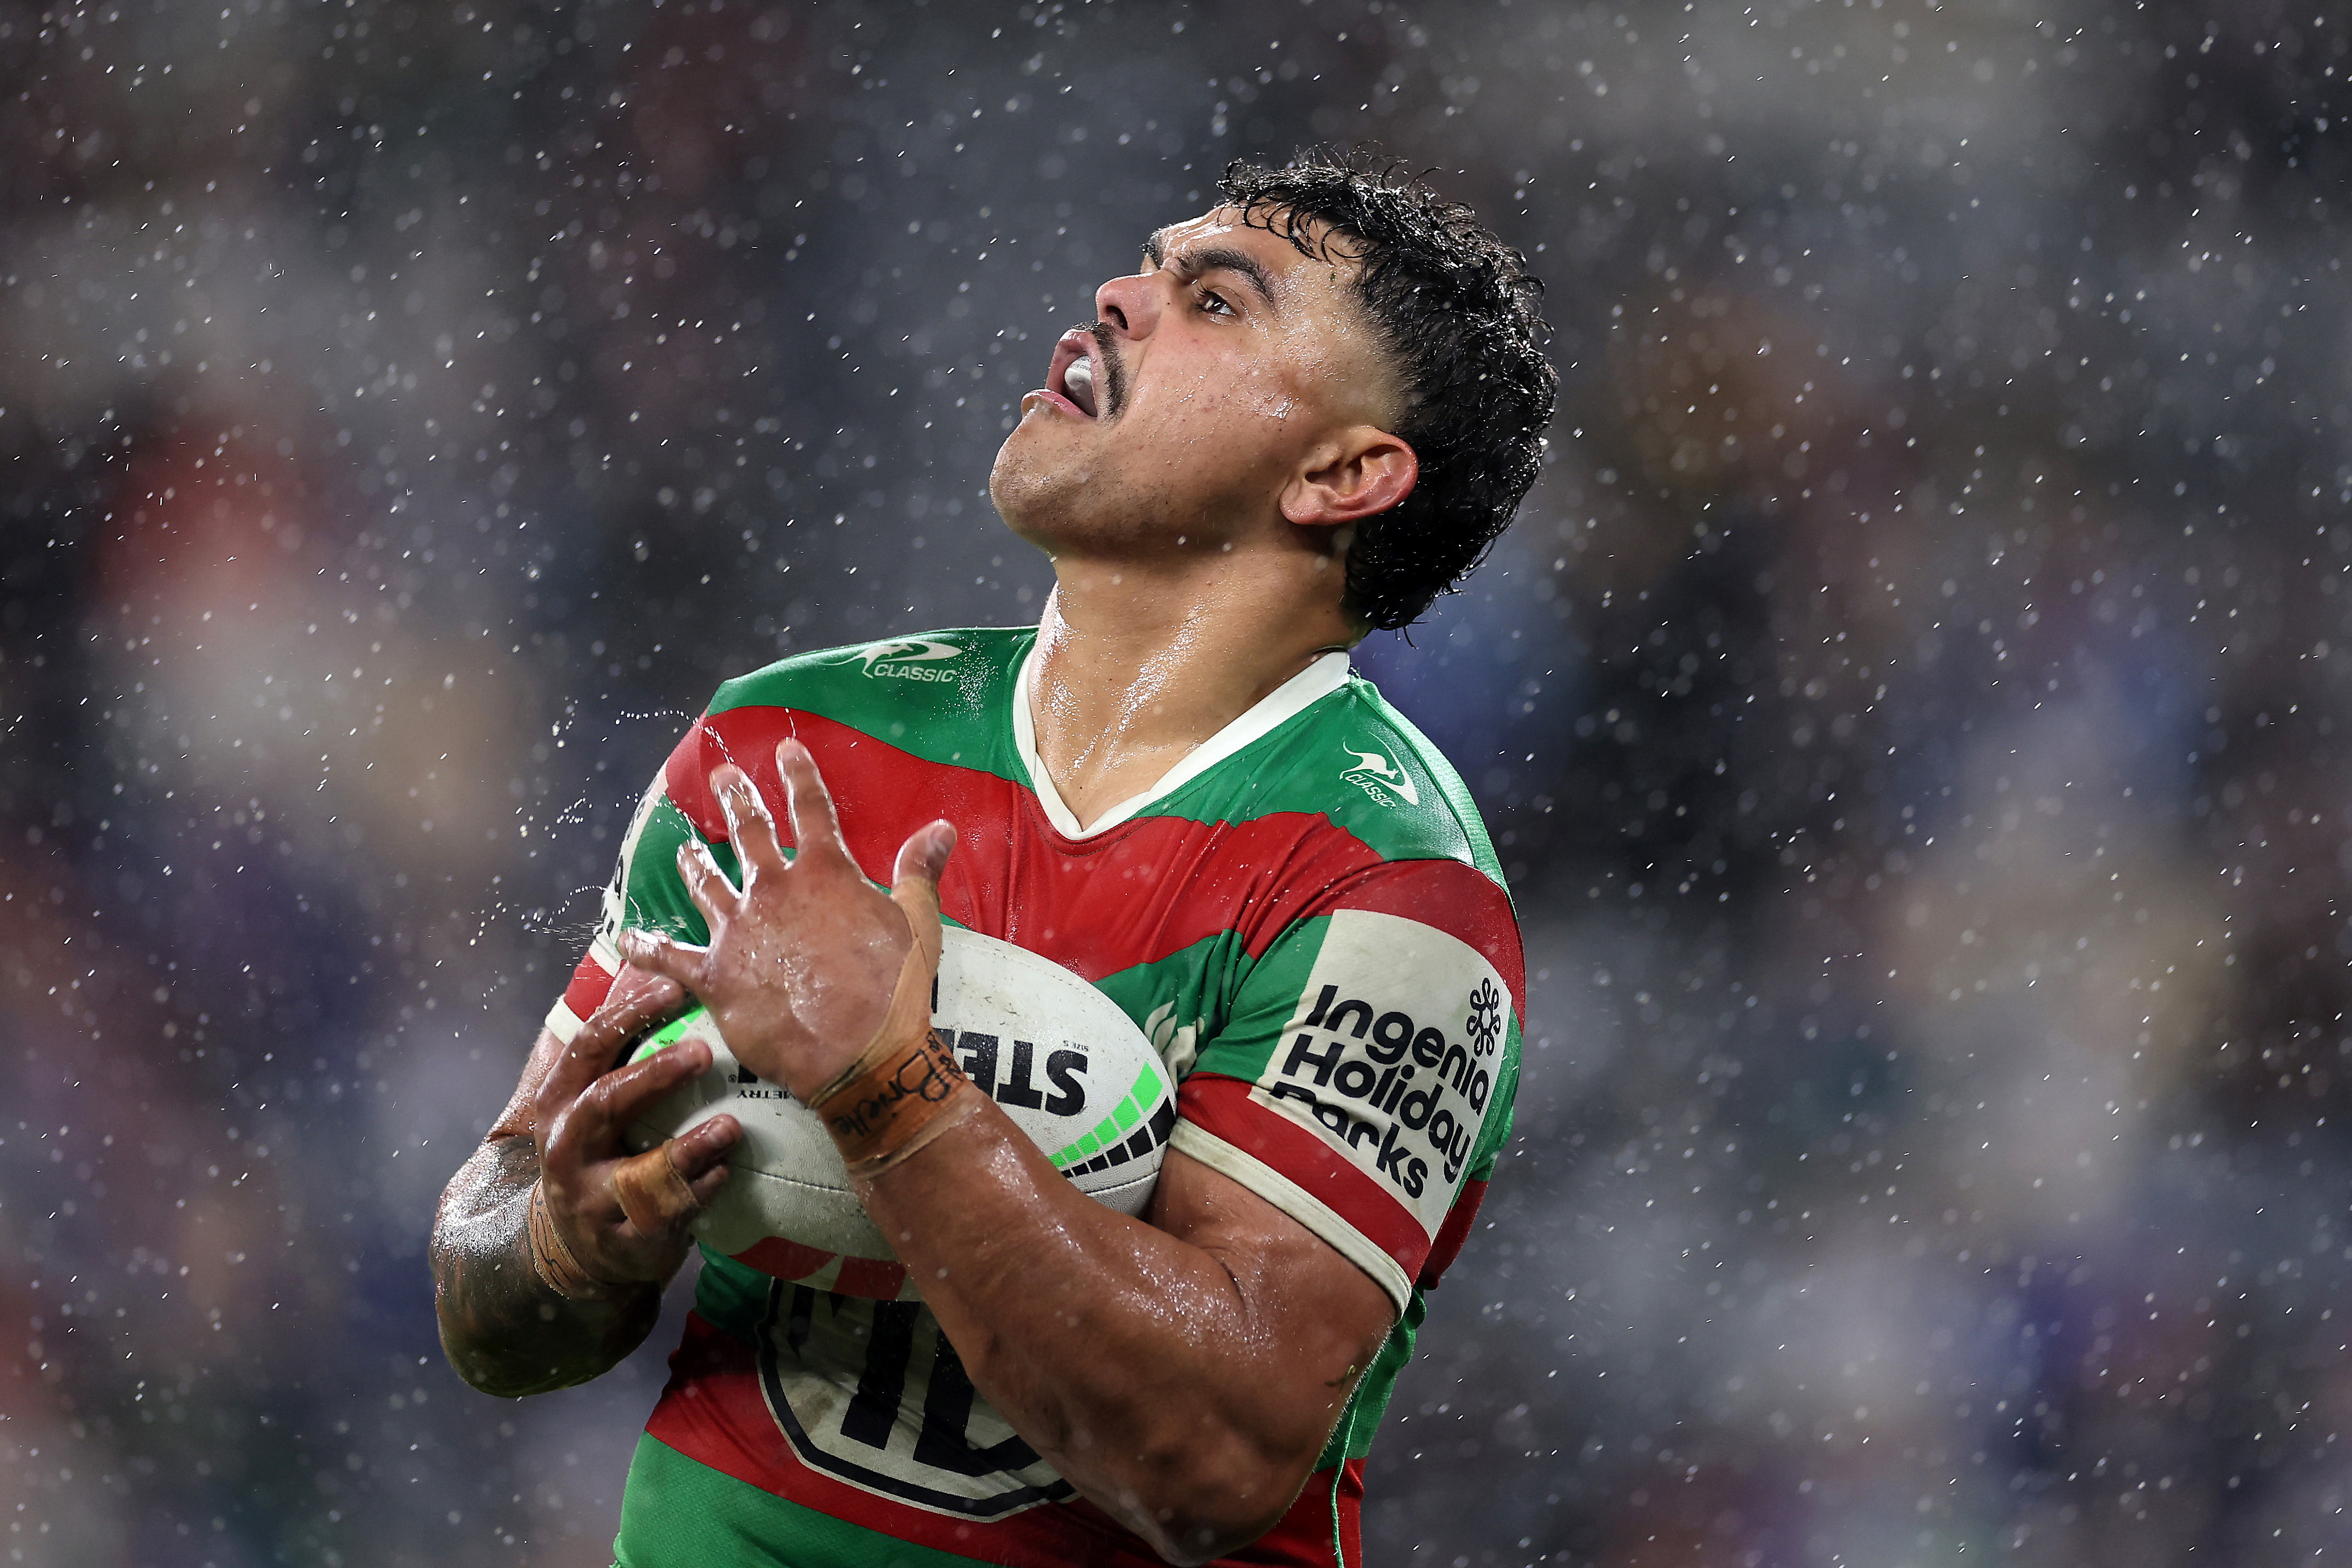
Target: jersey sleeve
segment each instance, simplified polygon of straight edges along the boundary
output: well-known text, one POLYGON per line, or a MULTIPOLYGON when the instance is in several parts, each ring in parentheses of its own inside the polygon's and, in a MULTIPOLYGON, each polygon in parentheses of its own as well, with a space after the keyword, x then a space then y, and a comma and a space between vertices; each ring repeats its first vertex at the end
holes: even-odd
POLYGON ((736 868, 731 848, 715 832, 700 832, 687 813, 691 808, 707 821, 716 813, 707 807, 707 723, 699 722, 683 737, 639 801, 623 841, 611 881, 604 889, 599 924, 565 990, 547 1016, 546 1027, 568 1046, 583 1021, 603 1004, 622 966, 616 941, 624 928, 655 931, 697 944, 708 939, 708 926, 688 895, 676 866, 676 852, 690 837, 700 837, 730 876, 736 868))
POLYGON ((1517 1080, 1523 972, 1518 935, 1506 893, 1490 877, 1457 861, 1388 862, 1346 879, 1286 925, 1240 983, 1222 1029, 1207 1042, 1179 1092, 1180 1120, 1171 1145, 1248 1187, 1317 1233, 1380 1283, 1402 1312, 1415 1286, 1432 1286, 1463 1243, 1508 1128, 1517 1080))

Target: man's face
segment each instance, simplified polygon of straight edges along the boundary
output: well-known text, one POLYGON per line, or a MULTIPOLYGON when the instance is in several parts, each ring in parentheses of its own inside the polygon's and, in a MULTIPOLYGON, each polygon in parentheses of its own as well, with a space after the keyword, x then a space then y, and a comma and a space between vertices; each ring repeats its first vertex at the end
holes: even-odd
POLYGON ((1053 554, 1213 548, 1259 531, 1286 527, 1276 505, 1286 484, 1336 433, 1367 424, 1387 430, 1396 416, 1394 381, 1353 289, 1356 267, 1342 256, 1303 256, 1285 236, 1243 223, 1238 210, 1224 207, 1151 235, 1140 271, 1108 281, 1097 293, 1097 322, 1066 334, 1055 347, 1044 386, 1024 396, 1020 423, 1001 448, 991 479, 992 498, 1014 531, 1053 554))

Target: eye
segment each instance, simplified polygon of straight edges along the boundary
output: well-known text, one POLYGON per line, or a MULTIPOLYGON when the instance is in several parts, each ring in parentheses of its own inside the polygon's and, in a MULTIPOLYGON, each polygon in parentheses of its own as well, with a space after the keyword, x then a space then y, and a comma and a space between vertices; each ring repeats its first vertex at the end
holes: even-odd
POLYGON ((1198 291, 1202 309, 1206 313, 1213 315, 1232 316, 1235 314, 1230 304, 1216 291, 1203 287, 1198 291))

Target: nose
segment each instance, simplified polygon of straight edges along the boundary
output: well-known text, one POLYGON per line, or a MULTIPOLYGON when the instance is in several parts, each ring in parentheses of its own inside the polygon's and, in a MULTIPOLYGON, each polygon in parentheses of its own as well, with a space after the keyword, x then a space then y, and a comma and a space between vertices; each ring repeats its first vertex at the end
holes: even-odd
POLYGON ((1166 287, 1163 274, 1157 272, 1126 275, 1112 278, 1097 288, 1096 298, 1097 318, 1122 337, 1137 340, 1149 337, 1156 327, 1166 287))

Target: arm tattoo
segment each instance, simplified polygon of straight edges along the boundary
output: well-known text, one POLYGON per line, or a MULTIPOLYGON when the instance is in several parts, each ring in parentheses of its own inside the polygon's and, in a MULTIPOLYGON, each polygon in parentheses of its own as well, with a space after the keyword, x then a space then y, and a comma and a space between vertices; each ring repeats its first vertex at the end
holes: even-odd
POLYGON ((429 1246, 441 1339, 452 1365, 470 1385, 488 1394, 515 1397, 565 1387, 592 1379, 623 1360, 649 1334, 658 1314, 661 1289, 650 1282, 606 1301, 576 1301, 559 1296, 540 1281, 530 1260, 525 1226, 529 1197, 539 1174, 538 1154, 529 1135, 511 1135, 487 1142, 461 1167, 444 1195, 429 1246))

